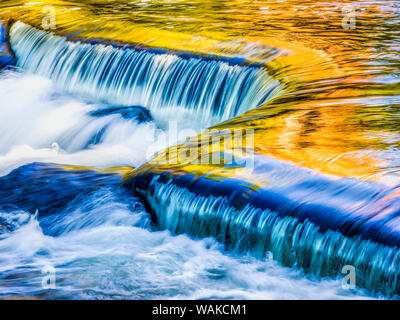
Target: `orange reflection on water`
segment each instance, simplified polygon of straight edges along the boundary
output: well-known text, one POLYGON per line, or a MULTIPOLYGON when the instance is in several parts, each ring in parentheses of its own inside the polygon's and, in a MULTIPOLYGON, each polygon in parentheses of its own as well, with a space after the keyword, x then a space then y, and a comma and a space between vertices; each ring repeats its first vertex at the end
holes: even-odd
MULTIPOLYGON (((400 50, 399 3, 395 1, 343 1, 339 2, 317 1, 253 1, 231 0, 213 1, 209 0, 179 1, 54 1, 50 0, 27 4, 22 1, 5 0, 0 5, 0 19, 17 19, 40 27, 43 16, 43 5, 53 5, 56 10, 57 34, 69 34, 80 31, 75 37, 107 39, 123 43, 139 43, 149 46, 207 54, 245 57, 248 61, 262 63, 273 76, 285 85, 286 93, 261 107, 216 127, 219 128, 255 128, 255 151, 323 172, 336 175, 378 180, 386 183, 397 184, 400 165, 398 155, 399 139, 395 137, 399 129, 400 83, 400 66, 398 58, 400 50)), ((179 169, 185 171, 207 172, 216 168, 205 165, 194 167, 187 163, 182 163, 179 169)))

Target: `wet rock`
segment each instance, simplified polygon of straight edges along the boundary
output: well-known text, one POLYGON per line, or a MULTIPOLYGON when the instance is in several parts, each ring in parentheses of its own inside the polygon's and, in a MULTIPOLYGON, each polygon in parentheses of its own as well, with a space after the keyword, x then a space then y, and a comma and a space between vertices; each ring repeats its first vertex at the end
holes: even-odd
POLYGON ((149 122, 153 120, 151 114, 149 110, 143 107, 139 106, 131 106, 127 107, 123 106, 114 106, 112 107, 108 107, 103 109, 97 110, 90 112, 90 116, 97 117, 101 117, 115 114, 119 114, 123 119, 137 121, 138 123, 142 123, 149 122))
POLYGON ((0 20, 0 70, 8 65, 14 65, 16 61, 10 49, 7 37, 7 26, 3 23, 0 20))

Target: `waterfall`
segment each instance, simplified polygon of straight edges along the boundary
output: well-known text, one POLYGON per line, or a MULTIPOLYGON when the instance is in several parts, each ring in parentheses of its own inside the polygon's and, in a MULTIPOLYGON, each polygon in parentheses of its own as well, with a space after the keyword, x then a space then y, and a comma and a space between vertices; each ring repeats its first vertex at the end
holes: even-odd
POLYGON ((233 208, 227 196, 202 196, 174 184, 170 180, 166 183, 160 183, 156 175, 151 181, 148 190, 142 192, 151 208, 155 219, 160 228, 167 229, 178 234, 188 234, 197 238, 214 237, 219 241, 225 243, 227 249, 234 249, 240 253, 249 252, 259 258, 263 258, 268 254, 272 254, 274 259, 289 267, 297 266, 310 273, 323 277, 335 277, 340 275, 344 266, 350 265, 355 267, 357 285, 372 291, 391 295, 400 294, 400 272, 397 267, 400 262, 400 252, 397 247, 389 246, 369 240, 362 239, 359 235, 351 237, 345 236, 340 232, 332 230, 322 231, 320 227, 306 219, 302 221, 298 217, 280 215, 276 212, 266 209, 261 209, 248 204, 241 208, 233 208))
POLYGON ((175 117, 184 110, 190 118, 198 119, 210 124, 223 121, 262 104, 281 91, 281 85, 269 75, 264 68, 257 66, 227 63, 225 59, 206 59, 193 55, 181 55, 162 53, 156 50, 140 50, 128 47, 117 47, 109 45, 72 42, 63 37, 39 30, 17 21, 10 29, 10 42, 20 67, 26 70, 55 80, 64 90, 114 105, 137 105, 150 109, 154 115, 160 114, 175 117))

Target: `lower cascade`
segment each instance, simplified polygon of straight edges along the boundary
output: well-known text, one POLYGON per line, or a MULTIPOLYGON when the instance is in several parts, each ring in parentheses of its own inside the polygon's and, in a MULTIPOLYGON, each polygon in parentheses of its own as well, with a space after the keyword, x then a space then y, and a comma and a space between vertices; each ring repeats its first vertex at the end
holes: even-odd
POLYGON ((154 219, 159 227, 168 229, 177 234, 188 234, 197 238, 214 237, 219 241, 224 243, 226 247, 242 253, 249 252, 259 258, 263 258, 267 255, 272 254, 273 258, 290 267, 298 267, 309 273, 323 277, 335 277, 341 274, 344 266, 354 266, 357 276, 357 285, 365 288, 372 292, 381 293, 392 296, 400 294, 399 271, 397 267, 400 262, 400 252, 398 248, 363 239, 359 236, 348 237, 337 231, 329 230, 322 232, 321 228, 308 220, 302 222, 298 218, 289 216, 283 217, 274 211, 260 209, 248 204, 240 209, 234 208, 226 197, 205 196, 199 196, 183 187, 177 186, 170 181, 166 183, 158 183, 158 177, 154 177, 146 190, 141 191, 155 215, 154 219))

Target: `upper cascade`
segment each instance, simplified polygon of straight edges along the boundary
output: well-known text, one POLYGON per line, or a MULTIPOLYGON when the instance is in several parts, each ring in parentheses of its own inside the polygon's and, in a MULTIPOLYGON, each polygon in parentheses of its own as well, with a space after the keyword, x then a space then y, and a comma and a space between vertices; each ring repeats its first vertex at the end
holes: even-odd
POLYGON ((264 68, 258 66, 228 63, 220 59, 207 59, 194 55, 177 55, 166 52, 162 54, 155 50, 142 50, 126 47, 122 48, 110 45, 85 43, 68 41, 65 37, 42 31, 20 22, 15 22, 10 29, 10 42, 17 59, 17 65, 26 70, 52 79, 66 91, 115 105, 137 105, 150 109, 157 117, 157 112, 163 115, 176 115, 179 109, 193 119, 202 121, 209 125, 226 120, 262 104, 280 92, 282 85, 270 76, 264 68))

